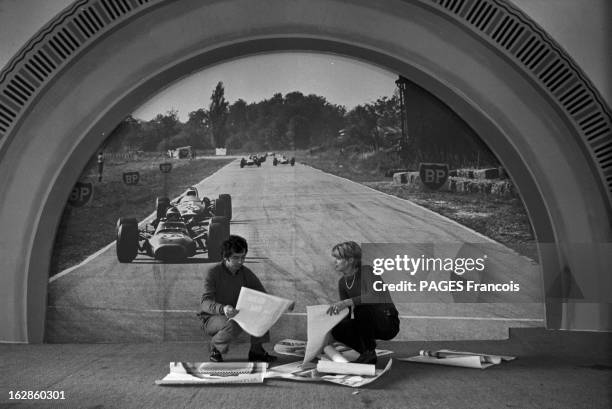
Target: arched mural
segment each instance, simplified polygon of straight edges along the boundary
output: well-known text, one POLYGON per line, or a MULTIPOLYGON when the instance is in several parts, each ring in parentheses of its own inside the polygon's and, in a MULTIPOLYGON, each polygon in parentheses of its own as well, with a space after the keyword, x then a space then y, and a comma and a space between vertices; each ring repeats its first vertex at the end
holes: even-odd
POLYGON ((461 0, 359 1, 348 3, 334 0, 249 2, 245 0, 209 2, 189 1, 79 0, 49 23, 14 57, 0 75, 0 193, 4 199, 0 208, 0 224, 12 234, 2 236, 0 340, 19 342, 39 342, 43 340, 49 260, 55 231, 67 196, 92 153, 121 118, 163 87, 197 70, 241 56, 274 51, 317 51, 352 57, 400 73, 438 97, 465 119, 496 153, 519 188, 541 246, 540 253, 549 328, 586 329, 611 329, 609 273, 610 211, 612 184, 612 138, 609 109, 573 62, 530 19, 504 1, 461 0))

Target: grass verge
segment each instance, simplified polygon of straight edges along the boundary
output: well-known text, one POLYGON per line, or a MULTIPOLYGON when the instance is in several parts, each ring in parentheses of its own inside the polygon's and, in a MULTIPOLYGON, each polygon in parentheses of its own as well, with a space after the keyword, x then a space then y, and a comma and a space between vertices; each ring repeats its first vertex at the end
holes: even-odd
POLYGON ((511 248, 521 254, 537 261, 538 255, 532 228, 521 198, 504 198, 494 195, 467 193, 427 191, 409 186, 394 184, 389 177, 384 176, 384 169, 381 163, 387 164, 387 167, 394 167, 395 157, 386 158, 383 153, 371 156, 359 154, 341 154, 337 151, 332 150, 310 154, 306 151, 296 151, 296 160, 326 172, 352 180, 386 193, 408 200, 449 218, 511 248))

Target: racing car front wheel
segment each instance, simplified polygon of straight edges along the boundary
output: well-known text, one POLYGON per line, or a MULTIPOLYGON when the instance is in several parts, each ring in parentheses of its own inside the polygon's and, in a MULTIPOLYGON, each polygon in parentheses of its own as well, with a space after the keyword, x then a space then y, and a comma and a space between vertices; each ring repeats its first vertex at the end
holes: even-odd
POLYGON ((138 224, 136 219, 132 218, 120 218, 117 223, 117 231, 116 252, 119 262, 126 263, 133 261, 137 254, 138 250, 138 224))

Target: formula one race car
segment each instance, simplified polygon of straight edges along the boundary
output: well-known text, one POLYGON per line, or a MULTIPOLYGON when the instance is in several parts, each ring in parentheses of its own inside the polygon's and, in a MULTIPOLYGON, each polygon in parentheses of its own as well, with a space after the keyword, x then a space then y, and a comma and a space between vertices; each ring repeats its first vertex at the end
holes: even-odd
POLYGON ((189 225, 184 221, 176 208, 172 207, 167 210, 167 216, 159 220, 151 232, 146 224, 144 229, 139 229, 137 220, 133 218, 120 218, 117 223, 117 231, 116 252, 118 260, 122 263, 128 263, 134 260, 139 252, 165 262, 177 262, 193 256, 200 250, 208 252, 208 260, 213 261, 221 261, 221 243, 229 237, 229 221, 226 217, 216 216, 202 222, 189 225))
POLYGON ((240 163, 240 167, 242 168, 246 166, 255 166, 260 167, 263 160, 256 155, 249 155, 248 158, 242 157, 240 163))
POLYGON ((122 218, 117 222, 117 243, 116 248, 117 256, 120 262, 131 262, 136 256, 139 251, 162 261, 179 261, 195 255, 198 250, 207 251, 209 260, 214 261, 221 261, 221 243, 229 237, 230 228, 229 223, 232 217, 231 195, 222 193, 217 199, 211 200, 205 197, 200 199, 196 187, 190 187, 179 198, 172 202, 166 197, 157 198, 156 205, 156 217, 149 225, 145 225, 143 229, 139 229, 136 219, 122 218))
POLYGON ((290 160, 288 159, 283 155, 275 155, 273 162, 273 165, 276 166, 279 164, 289 164, 292 166, 296 165, 295 164, 295 159, 293 156, 290 160))
POLYGON ((232 209, 231 196, 228 194, 220 194, 217 199, 212 200, 207 197, 200 198, 197 188, 193 186, 187 189, 184 193, 172 202, 166 197, 158 197, 156 203, 156 220, 162 219, 165 215, 168 208, 172 206, 177 208, 181 216, 187 224, 200 222, 214 216, 222 216, 230 220, 232 219, 232 209))

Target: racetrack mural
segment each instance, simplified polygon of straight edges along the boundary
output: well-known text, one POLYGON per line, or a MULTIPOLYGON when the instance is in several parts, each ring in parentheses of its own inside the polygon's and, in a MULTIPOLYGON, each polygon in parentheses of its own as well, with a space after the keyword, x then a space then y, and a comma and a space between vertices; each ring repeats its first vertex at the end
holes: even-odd
MULTIPOLYGON (((395 293, 403 324, 398 339, 411 340, 444 339, 506 338, 510 327, 544 325, 544 310, 536 251, 528 257, 452 220, 412 202, 337 175, 381 155, 377 173, 368 172, 370 180, 385 180, 387 186, 399 186, 379 166, 408 166, 408 160, 430 153, 432 145, 456 166, 474 157, 490 166, 496 160, 469 127, 432 96, 414 89, 409 105, 427 107, 409 115, 407 126, 412 129, 420 128, 422 146, 412 143, 414 152, 397 152, 402 134, 382 136, 379 148, 364 144, 357 136, 371 131, 365 128, 343 130, 324 145, 307 147, 301 151, 260 149, 256 152, 214 157, 209 150, 182 159, 169 157, 170 151, 147 152, 122 150, 131 133, 114 132, 98 151, 104 153, 102 174, 95 156, 80 179, 93 181, 94 195, 89 203, 68 204, 56 241, 54 259, 57 266, 49 285, 46 332, 47 342, 106 342, 189 341, 203 339, 197 315, 204 273, 219 261, 211 231, 215 217, 226 216, 229 225, 224 237, 231 232, 246 238, 250 246, 245 265, 254 271, 270 293, 296 300, 296 310, 285 315, 274 329, 273 338, 304 338, 306 305, 331 304, 336 298, 337 275, 332 266, 331 247, 340 241, 353 240, 362 244, 381 243, 452 246, 450 257, 456 256, 464 244, 471 243, 493 256, 495 247, 498 254, 488 267, 523 285, 521 296, 499 300, 464 299, 443 291, 417 295, 395 293), (172 261, 157 254, 157 237, 169 231, 156 229, 164 224, 169 203, 175 204, 189 229, 174 230, 173 235, 198 239, 197 250, 172 261), (68 248, 81 248, 85 244, 83 228, 95 221, 99 235, 118 239, 93 250, 86 260, 71 258, 68 248), (320 170, 306 164, 325 154, 337 156, 333 169, 320 170), (141 227, 138 248, 127 232, 141 227), (453 134, 445 144, 439 135, 453 134), (356 146, 367 151, 353 153, 356 146), (463 152, 459 146, 473 146, 463 152), (181 209, 187 198, 190 205, 181 209), (339 162, 346 156, 349 163, 339 162)), ((486 192, 450 191, 448 185, 439 195, 471 197, 485 211, 495 205, 486 192)), ((402 116, 397 93, 390 111, 397 116, 386 120, 400 128, 402 116)), ((410 187, 423 192, 434 192, 421 184, 410 187)), ((257 134, 254 118, 246 134, 257 134)), ((295 136, 288 145, 304 145, 295 136)), ((131 116, 117 130, 129 123, 136 126, 131 116)), ((535 246, 533 237, 524 244, 535 246)), ((358 110, 347 113, 347 117, 357 115, 358 110)))

